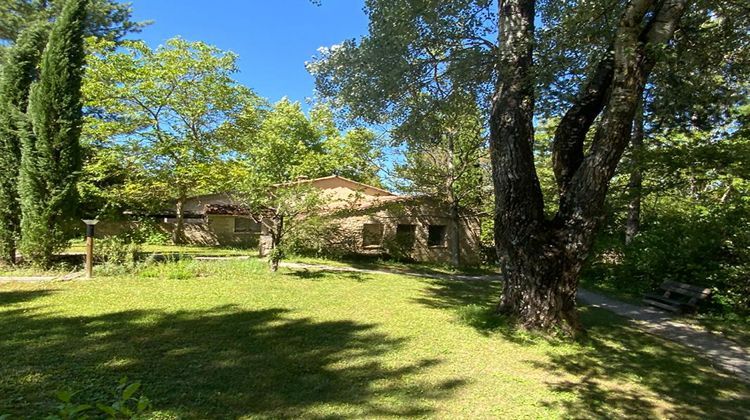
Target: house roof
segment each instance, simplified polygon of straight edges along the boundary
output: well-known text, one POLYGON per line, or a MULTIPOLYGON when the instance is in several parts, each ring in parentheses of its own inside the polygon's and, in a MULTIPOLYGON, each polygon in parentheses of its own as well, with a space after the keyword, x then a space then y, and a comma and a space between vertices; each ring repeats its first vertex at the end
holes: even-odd
MULTIPOLYGON (((276 188, 305 184, 309 184, 322 190, 336 191, 326 205, 330 211, 346 207, 352 209, 356 208, 361 209, 379 206, 389 202, 405 198, 384 189, 336 175, 310 179, 303 179, 291 182, 275 184, 276 188), (340 192, 341 189, 362 192, 361 197, 340 192)), ((236 200, 231 192, 222 192, 192 196, 186 200, 183 210, 185 215, 196 216, 212 215, 245 216, 251 215, 250 209, 236 200)), ((160 213, 174 217, 174 210, 165 210, 160 213)))
POLYGON ((321 183, 321 181, 336 180, 340 181, 346 184, 349 184, 355 187, 354 189, 361 188, 374 190, 386 196, 397 196, 397 195, 387 190, 343 177, 336 175, 309 179, 303 179, 295 181, 276 184, 273 186, 279 187, 296 185, 321 183))
POLYGON ((204 213, 212 215, 226 215, 245 216, 251 214, 250 210, 246 207, 242 206, 227 204, 206 204, 204 207, 204 213))

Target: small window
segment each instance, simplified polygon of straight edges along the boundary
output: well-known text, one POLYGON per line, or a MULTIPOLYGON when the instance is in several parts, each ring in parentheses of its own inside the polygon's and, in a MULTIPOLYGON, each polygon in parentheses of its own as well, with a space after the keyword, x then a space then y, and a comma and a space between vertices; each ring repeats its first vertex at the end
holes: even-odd
POLYGON ((377 247, 381 246, 383 237, 383 224, 374 223, 376 224, 367 224, 363 225, 362 238, 362 247, 377 247))
POLYGON ((259 224, 254 221, 253 219, 244 217, 234 217, 234 233, 248 233, 259 232, 260 228, 259 224))
POLYGON ((398 244, 408 249, 412 249, 414 246, 416 234, 416 225, 410 224, 398 224, 396 231, 396 240, 398 244))
POLYGON ((447 227, 444 225, 430 225, 428 228, 428 239, 427 244, 431 247, 442 247, 446 246, 447 238, 447 227))

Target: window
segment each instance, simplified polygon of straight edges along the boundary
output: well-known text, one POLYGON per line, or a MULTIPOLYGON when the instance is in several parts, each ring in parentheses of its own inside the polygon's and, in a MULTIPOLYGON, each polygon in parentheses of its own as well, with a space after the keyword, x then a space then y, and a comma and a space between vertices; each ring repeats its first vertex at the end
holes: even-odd
POLYGON ((259 232, 260 228, 259 224, 254 221, 253 219, 245 217, 234 217, 234 233, 248 233, 259 232))
POLYGON ((410 224, 398 224, 396 231, 396 240, 398 244, 408 249, 412 249, 414 246, 416 234, 416 225, 410 224))
POLYGON ((362 247, 378 247, 381 245, 383 237, 383 225, 378 223, 373 224, 364 224, 362 234, 362 247))
POLYGON ((427 242, 428 246, 433 247, 442 247, 446 246, 447 238, 447 229, 445 225, 430 225, 428 228, 428 238, 427 242))

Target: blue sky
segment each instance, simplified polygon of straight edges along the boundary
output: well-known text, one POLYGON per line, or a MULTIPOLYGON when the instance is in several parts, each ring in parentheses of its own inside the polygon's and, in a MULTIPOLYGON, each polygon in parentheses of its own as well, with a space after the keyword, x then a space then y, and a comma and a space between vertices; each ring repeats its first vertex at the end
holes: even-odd
POLYGON ((239 54, 240 73, 236 76, 237 80, 253 89, 260 95, 274 102, 285 96, 293 100, 303 102, 313 95, 313 79, 306 71, 304 63, 312 57, 320 46, 330 46, 350 38, 357 38, 367 32, 367 18, 363 11, 363 0, 322 0, 318 7, 308 0, 129 0, 133 4, 134 20, 154 20, 152 24, 135 36, 155 47, 172 37, 179 35, 190 41, 202 41, 239 54))

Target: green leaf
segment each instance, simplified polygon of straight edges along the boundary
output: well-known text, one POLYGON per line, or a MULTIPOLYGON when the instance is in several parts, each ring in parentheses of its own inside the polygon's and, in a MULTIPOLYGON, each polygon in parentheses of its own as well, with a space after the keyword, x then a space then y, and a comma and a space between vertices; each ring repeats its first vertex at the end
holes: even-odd
POLYGON ((143 412, 150 407, 150 400, 146 397, 142 395, 139 399, 137 404, 136 409, 138 413, 142 413, 143 412))
POLYGON ((110 406, 101 403, 97 403, 96 407, 101 411, 106 414, 112 417, 116 417, 117 413, 115 409, 110 406))
POLYGON ((122 394, 122 398, 123 400, 127 400, 131 398, 138 390, 140 388, 141 384, 140 382, 134 382, 125 388, 122 394))

